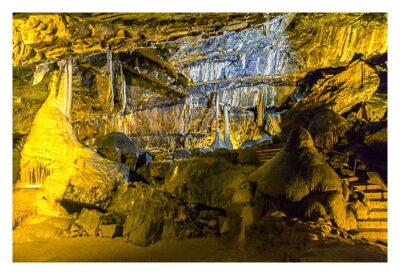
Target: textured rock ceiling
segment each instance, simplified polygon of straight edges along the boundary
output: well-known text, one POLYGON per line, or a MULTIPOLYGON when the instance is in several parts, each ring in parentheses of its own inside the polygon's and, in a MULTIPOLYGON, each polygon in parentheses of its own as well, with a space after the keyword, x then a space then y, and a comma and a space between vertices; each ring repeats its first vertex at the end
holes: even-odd
POLYGON ((88 54, 99 53, 109 50, 116 52, 133 50, 140 47, 163 47, 169 42, 184 37, 191 37, 204 40, 212 36, 220 35, 227 31, 239 31, 252 26, 259 25, 275 15, 259 14, 188 14, 143 13, 139 14, 14 14, 14 66, 25 66, 42 62, 46 60, 57 60, 65 58, 81 57, 88 54))
MULTIPOLYGON (((385 14, 264 14, 254 13, 248 14, 202 13, 194 14, 143 13, 136 14, 15 14, 13 22, 14 67, 22 67, 40 63, 50 60, 58 60, 68 58, 81 58, 85 55, 96 53, 102 53, 108 50, 115 52, 131 51, 143 47, 149 47, 158 50, 164 57, 171 58, 174 64, 182 64, 210 57, 216 58, 229 54, 229 50, 242 51, 246 49, 239 46, 229 49, 229 37, 233 38, 232 33, 263 26, 264 35, 276 41, 271 45, 286 47, 289 41, 292 50, 301 52, 309 49, 310 42, 316 42, 311 50, 318 51, 318 47, 334 41, 322 41, 323 33, 328 34, 335 29, 342 32, 340 38, 348 39, 347 43, 355 40, 360 33, 367 32, 373 33, 377 29, 384 37, 387 18, 385 14), (203 42, 218 36, 228 38, 225 45, 220 44, 214 53, 200 46, 203 42), (347 32, 350 27, 355 32, 347 32), (181 51, 182 46, 187 50, 181 51)), ((338 39, 338 36, 330 35, 330 39, 338 39)), ((298 62, 308 62, 306 59, 298 62)), ((380 40, 383 44, 387 41, 380 40)))
MULTIPOLYGON (((347 82, 339 90, 344 92, 357 91, 353 101, 334 105, 338 108, 349 108, 359 102, 369 100, 377 85, 384 90, 386 70, 372 60, 384 60, 387 52, 387 14, 335 13, 298 14, 222 13, 187 14, 143 13, 139 14, 15 14, 13 21, 14 117, 14 132, 28 134, 34 116, 48 94, 49 72, 58 69, 56 62, 73 58, 71 123, 80 141, 85 141, 112 131, 120 131, 131 137, 144 138, 143 144, 149 145, 152 141, 164 139, 173 140, 181 135, 201 136, 201 143, 186 144, 187 147, 204 146, 211 142, 216 113, 212 106, 215 90, 221 95, 219 101, 232 107, 230 112, 231 130, 234 146, 257 136, 257 124, 254 120, 260 97, 265 108, 281 107, 289 96, 320 79, 311 97, 303 101, 313 105, 329 102, 332 97, 330 86, 347 82), (107 53, 112 53, 115 61, 121 66, 126 84, 127 103, 124 116, 119 113, 122 107, 110 108, 107 103, 110 85, 108 77, 107 53), (370 83, 369 90, 364 89, 370 83), (380 84, 376 72, 381 79, 380 84)), ((187 138, 191 142, 196 139, 187 138)))

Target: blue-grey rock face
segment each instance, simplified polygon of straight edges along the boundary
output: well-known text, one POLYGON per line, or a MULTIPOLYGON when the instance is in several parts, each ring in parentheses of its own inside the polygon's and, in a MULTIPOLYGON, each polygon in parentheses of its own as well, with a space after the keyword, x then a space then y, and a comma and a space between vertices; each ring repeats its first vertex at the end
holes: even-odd
POLYGON ((171 61, 175 63, 181 72, 193 80, 194 84, 199 84, 216 81, 239 78, 281 75, 295 71, 298 67, 297 62, 291 55, 291 49, 285 30, 291 19, 289 16, 279 16, 256 27, 239 32, 228 32, 220 36, 203 41, 189 42, 183 39, 177 43, 182 43, 182 47, 171 57, 171 61))

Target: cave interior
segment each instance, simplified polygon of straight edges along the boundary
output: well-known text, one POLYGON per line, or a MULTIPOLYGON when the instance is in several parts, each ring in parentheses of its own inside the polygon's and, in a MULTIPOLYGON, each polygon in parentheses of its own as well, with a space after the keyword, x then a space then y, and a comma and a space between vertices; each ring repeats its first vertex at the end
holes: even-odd
MULTIPOLYGON (((47 261, 66 260, 55 251, 63 249, 60 243, 94 247, 127 245, 126 249, 150 249, 158 244, 168 252, 171 247, 187 243, 187 250, 210 246, 203 257, 191 252, 149 259, 165 261, 386 261, 387 245, 387 13, 80 13, 38 14, 14 13, 13 19, 13 212, 14 260, 47 261), (44 241, 55 245, 51 253, 38 254, 29 250, 30 245, 44 241), (311 256, 305 253, 309 247, 334 251, 311 256), (344 250, 343 259, 336 255, 339 247, 344 250), (225 255, 216 254, 216 247, 227 251, 225 255), (33 258, 21 257, 25 252, 33 258)), ((115 253, 99 260, 148 261, 133 252, 130 259, 115 253)), ((100 259, 81 256, 67 259, 95 261, 100 259)))

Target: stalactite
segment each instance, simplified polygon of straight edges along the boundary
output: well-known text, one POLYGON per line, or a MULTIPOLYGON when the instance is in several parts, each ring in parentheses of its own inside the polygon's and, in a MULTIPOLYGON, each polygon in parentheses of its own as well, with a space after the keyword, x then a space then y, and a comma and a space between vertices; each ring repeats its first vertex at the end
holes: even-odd
POLYGON ((28 187, 34 185, 42 185, 48 176, 52 174, 54 170, 53 166, 55 161, 49 158, 39 157, 31 157, 27 163, 21 167, 21 171, 20 174, 21 178, 21 182, 24 182, 28 187))
POLYGON ((257 126, 263 126, 263 116, 264 108, 263 99, 263 95, 262 91, 259 91, 258 95, 257 108, 257 126))
POLYGON ((114 99, 115 95, 114 86, 114 65, 112 52, 108 51, 107 54, 107 68, 109 75, 109 80, 110 86, 109 84, 110 92, 109 96, 108 103, 112 111, 114 108, 114 99))
POLYGON ((65 89, 66 93, 65 112, 66 118, 70 121, 71 110, 72 102, 72 74, 73 64, 72 60, 68 59, 65 66, 66 81, 65 82, 66 87, 65 89))
POLYGON ((217 91, 216 94, 216 101, 215 99, 216 105, 216 129, 220 130, 219 129, 219 96, 217 91))
POLYGON ((46 64, 36 65, 33 78, 33 82, 32 86, 34 86, 40 83, 43 79, 46 74, 47 72, 48 74, 49 68, 48 63, 44 63, 46 64))
POLYGON ((179 124, 180 124, 179 131, 180 134, 184 134, 185 132, 185 124, 186 112, 187 102, 186 99, 180 115, 179 124))
POLYGON ((126 110, 127 95, 126 94, 126 81, 125 76, 123 70, 122 64, 120 63, 121 87, 122 105, 122 111, 121 109, 122 114, 124 114, 126 110))

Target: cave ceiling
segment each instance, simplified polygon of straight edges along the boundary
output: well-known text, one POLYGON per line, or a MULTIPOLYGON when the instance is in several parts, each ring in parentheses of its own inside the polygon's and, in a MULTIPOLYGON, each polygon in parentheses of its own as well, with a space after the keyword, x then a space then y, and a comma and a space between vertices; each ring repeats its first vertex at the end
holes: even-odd
POLYGON ((368 92, 353 97, 350 103, 333 104, 334 108, 351 107, 360 102, 369 100, 376 88, 384 90, 386 81, 387 27, 387 14, 379 13, 117 13, 95 13, 23 14, 16 13, 13 17, 14 132, 25 134, 29 132, 34 115, 47 97, 51 71, 57 70, 59 61, 73 60, 71 123, 80 141, 93 138, 113 130, 122 132, 130 136, 172 136, 185 134, 209 136, 215 110, 211 108, 214 92, 221 93, 219 100, 231 106, 231 120, 236 121, 231 130, 236 140, 236 146, 247 139, 255 138, 257 125, 254 121, 257 105, 261 94, 264 108, 281 107, 291 95, 304 90, 311 83, 317 83, 310 97, 304 103, 316 105, 332 101, 330 86, 346 82, 342 89, 345 93, 365 90, 364 78, 372 79, 368 92), (111 55, 119 72, 115 77, 120 85, 122 74, 126 86, 127 106, 122 117, 118 110, 107 107, 107 97, 110 89, 108 59, 111 55), (348 81, 342 77, 353 76, 348 81))

